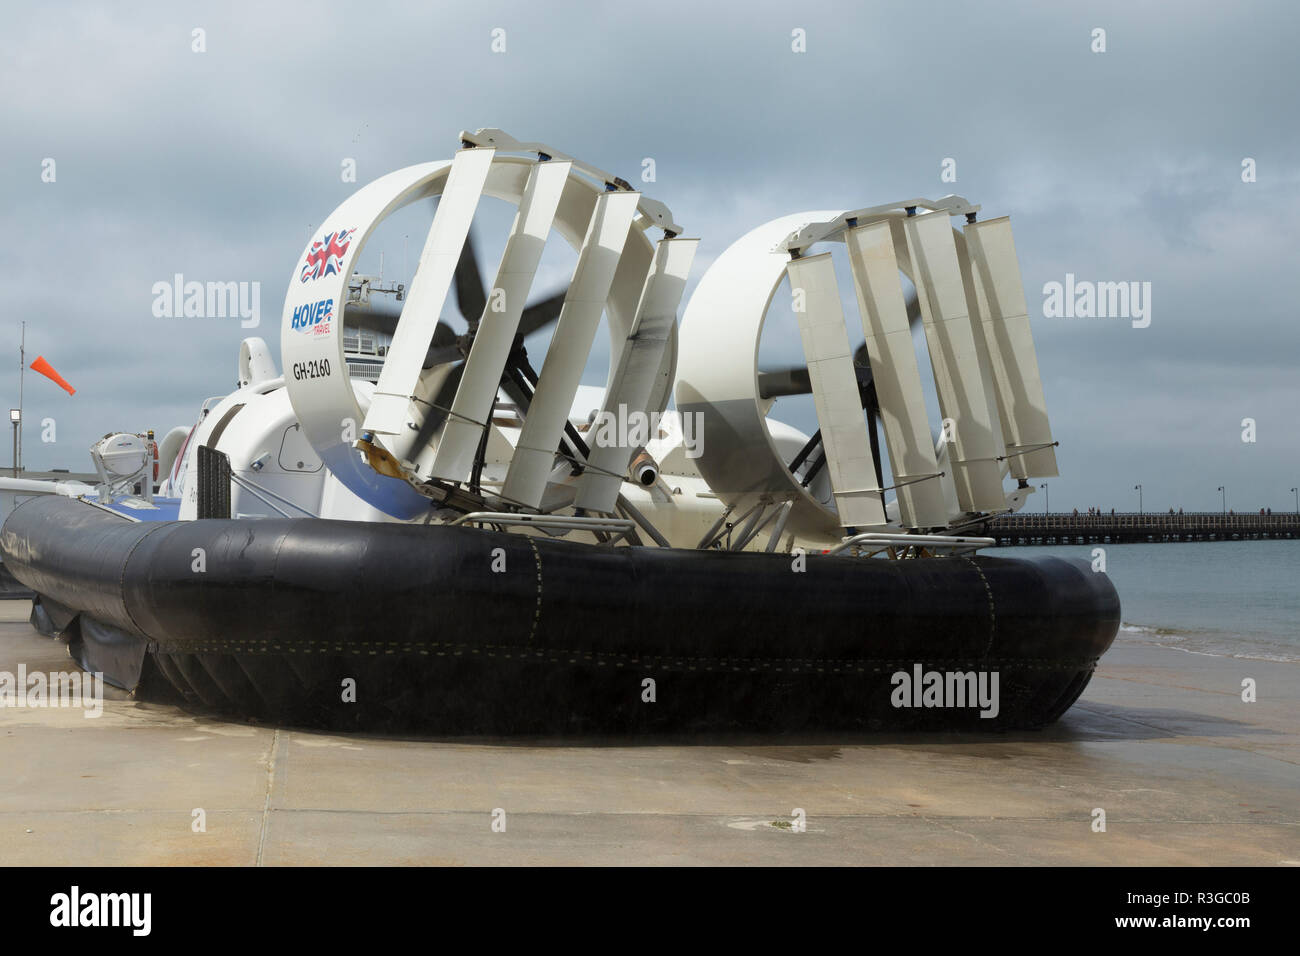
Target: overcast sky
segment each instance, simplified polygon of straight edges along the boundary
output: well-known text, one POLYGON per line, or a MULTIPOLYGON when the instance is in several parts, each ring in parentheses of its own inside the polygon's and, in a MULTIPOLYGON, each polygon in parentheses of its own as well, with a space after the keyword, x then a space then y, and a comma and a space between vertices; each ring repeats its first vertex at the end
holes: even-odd
MULTIPOLYGON (((19 321, 26 319, 28 362, 41 353, 79 390, 74 397, 27 373, 25 466, 88 469, 87 446, 105 432, 191 424, 203 399, 232 389, 239 339, 260 333, 278 354, 281 299, 310 229, 358 185, 399 167, 452 155, 458 130, 492 126, 547 143, 625 177, 664 202, 701 245, 694 277, 734 239, 770 218, 802 210, 859 207, 915 195, 958 193, 1013 221, 1062 475, 1051 481, 1052 508, 1135 508, 1138 481, 1148 509, 1217 510, 1221 484, 1235 510, 1291 509, 1300 479, 1300 287, 1300 6, 1292 2, 1124 3, 903 2, 884 4, 702 3, 206 4, 25 4, 7 11, 0 44, 3 114, 0 173, 7 251, 0 329, 4 393, 17 405, 19 321), (152 286, 179 273, 198 281, 259 281, 263 325, 251 333, 235 319, 154 318, 152 286), (1069 273, 1086 280, 1151 282, 1152 321, 1044 318, 1042 286, 1069 273), (41 444, 38 421, 56 420, 57 443, 41 444), (640 184, 642 158, 655 158, 657 182, 640 184), (341 182, 341 162, 356 159, 358 184, 341 182), (1242 418, 1257 421, 1257 442, 1242 442, 1242 418), (955 158, 957 182, 940 182, 941 163, 955 158), (506 52, 492 53, 492 29, 505 29, 506 52), (1244 158, 1256 160, 1257 182, 1242 182, 1244 158), (794 29, 806 30, 806 53, 791 51, 794 29), (1106 52, 1092 52, 1094 28, 1106 30, 1106 52), (192 52, 194 28, 205 30, 206 53, 192 52), (55 182, 42 182, 44 159, 55 159, 55 182)), ((404 256, 395 242, 387 248, 386 270, 397 279, 404 256)))

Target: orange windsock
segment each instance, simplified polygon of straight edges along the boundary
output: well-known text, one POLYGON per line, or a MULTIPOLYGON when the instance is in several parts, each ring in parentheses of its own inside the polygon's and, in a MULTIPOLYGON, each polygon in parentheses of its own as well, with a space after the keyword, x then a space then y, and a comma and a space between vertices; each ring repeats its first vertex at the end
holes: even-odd
POLYGON ((31 369, 47 377, 69 393, 71 395, 75 395, 75 389, 70 386, 62 377, 42 356, 38 356, 30 365, 31 369))

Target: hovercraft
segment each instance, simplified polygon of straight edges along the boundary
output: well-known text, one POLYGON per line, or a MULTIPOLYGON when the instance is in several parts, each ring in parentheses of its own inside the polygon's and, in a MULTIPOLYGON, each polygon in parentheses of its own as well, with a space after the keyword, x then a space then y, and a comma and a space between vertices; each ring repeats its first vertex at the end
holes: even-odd
POLYGON ((712 262, 676 321, 696 250, 667 209, 618 178, 548 147, 489 129, 463 133, 455 159, 398 170, 357 191, 324 222, 294 268, 282 316, 281 376, 264 341, 246 338, 239 350, 239 388, 163 438, 111 434, 93 450, 99 486, 60 485, 16 508, 0 532, 4 568, 34 593, 33 626, 67 640, 74 660, 140 697, 286 724, 361 730, 483 734, 818 729, 1001 729, 1049 724, 1075 702, 1119 628, 1119 600, 1107 576, 1081 561, 982 557, 981 523, 1024 506, 1034 479, 1058 474, 1009 220, 979 220, 979 208, 956 196, 781 217, 748 233, 712 262), (364 245, 394 209, 432 198, 437 207, 410 287, 357 271, 364 245), (518 207, 493 284, 484 289, 469 229, 483 195, 518 207), (529 291, 552 232, 577 255, 569 288, 528 305, 529 291), (756 367, 765 324, 792 315, 804 362, 776 371, 756 367), (779 399, 810 394, 819 426, 809 434, 779 420, 779 399), (603 319, 610 337, 605 388, 580 384, 603 319), (913 329, 924 335, 942 426, 931 432, 913 329), (864 343, 851 349, 836 268, 852 278, 864 343), (534 370, 523 339, 551 328, 545 360, 534 370), (467 328, 440 317, 453 289, 467 328))

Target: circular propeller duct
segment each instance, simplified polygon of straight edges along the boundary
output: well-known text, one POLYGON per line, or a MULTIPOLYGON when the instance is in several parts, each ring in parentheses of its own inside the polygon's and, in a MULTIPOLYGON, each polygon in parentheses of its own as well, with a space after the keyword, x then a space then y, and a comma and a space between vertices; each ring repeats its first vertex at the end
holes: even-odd
MULTIPOLYGON (((453 162, 443 161, 400 169, 361 188, 330 214, 303 251, 291 277, 282 317, 281 353, 287 389, 304 434, 328 468, 351 492, 388 515, 406 520, 427 512, 430 502, 421 477, 400 466, 441 440, 450 394, 454 394, 487 299, 486 287, 468 240, 451 249, 438 248, 437 217, 421 265, 432 255, 457 256, 453 286, 460 309, 470 323, 470 332, 460 337, 445 323, 435 321, 443 299, 418 296, 419 270, 400 310, 347 304, 349 283, 362 250, 376 227, 395 211, 411 203, 440 196, 444 205, 453 162), (379 471, 358 449, 377 388, 349 377, 344 354, 344 325, 392 333, 414 312, 415 323, 429 335, 397 335, 383 362, 398 362, 415 368, 414 387, 401 395, 405 426, 381 437, 390 464, 379 471)), ((656 247, 643 230, 652 223, 643 217, 630 228, 605 304, 613 357, 629 334, 656 247)), ((578 173, 576 167, 568 174, 555 208, 552 226, 575 251, 581 249, 604 185, 578 173)), ((521 206, 537 159, 494 153, 482 181, 481 194, 521 206)), ((564 303, 563 293, 531 304, 519 317, 518 334, 524 336, 554 321, 564 303)), ((676 355, 675 329, 650 403, 661 410, 667 403, 676 355)), ((496 386, 513 387, 505 376, 496 386)))
MULTIPOLYGON (((810 490, 810 473, 816 474, 822 454, 808 447, 793 459, 777 445, 766 418, 772 398, 812 393, 812 381, 806 364, 765 371, 759 370, 759 346, 768 315, 792 257, 778 246, 785 238, 808 223, 834 220, 845 212, 832 210, 797 213, 769 221, 739 239, 716 259, 700 281, 684 313, 680 333, 680 356, 675 396, 681 414, 700 413, 707 440, 696 463, 708 484, 733 511, 739 514, 756 505, 793 502, 785 528, 801 535, 839 535, 842 522, 833 502, 824 502, 810 490)), ((862 406, 870 416, 868 430, 879 481, 880 452, 874 425, 880 411, 865 345, 853 354, 862 406)), ((910 281, 912 268, 901 234, 896 246, 897 267, 910 281)), ((917 321, 921 310, 914 296, 906 304, 909 320, 917 321)), ((776 303, 776 311, 789 310, 790 304, 776 303)), ((897 223, 900 217, 881 217, 897 223)))

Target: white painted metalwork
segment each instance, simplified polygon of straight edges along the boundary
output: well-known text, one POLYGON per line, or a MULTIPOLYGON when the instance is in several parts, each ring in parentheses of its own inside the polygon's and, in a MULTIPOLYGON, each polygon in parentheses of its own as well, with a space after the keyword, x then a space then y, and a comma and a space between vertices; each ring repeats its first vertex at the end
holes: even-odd
MULTIPOLYGON (((373 434, 373 455, 361 456, 356 445, 363 438, 374 387, 349 375, 343 346, 349 283, 362 250, 378 224, 400 207, 426 198, 441 196, 440 211, 449 206, 445 194, 453 163, 444 161, 403 169, 372 182, 345 200, 312 236, 294 270, 283 310, 281 347, 287 390, 304 435, 334 477, 356 500, 334 492, 342 504, 371 507, 401 521, 421 517, 446 494, 426 479, 440 434, 421 450, 413 447, 420 426, 450 366, 421 369, 437 314, 425 335, 424 322, 415 318, 419 303, 415 289, 408 294, 393 345, 385 358, 385 369, 398 361, 419 371, 412 390, 405 393, 401 423, 391 417, 406 386, 389 383, 389 409, 370 422, 395 431, 373 434), (409 316, 418 332, 401 335, 409 316)), ((637 194, 640 216, 629 230, 604 304, 613 353, 617 356, 633 323, 656 247, 643 230, 660 222, 677 229, 665 206, 637 194)), ((577 251, 589 229, 597 199, 609 191, 628 192, 589 166, 574 164, 560 197, 552 228, 577 251)), ((505 136, 488 168, 481 194, 519 205, 537 158, 502 155, 503 150, 525 146, 505 136)), ((648 405, 659 411, 666 405, 676 363, 675 325, 654 377, 648 405)), ((462 135, 462 140, 484 139, 495 130, 462 135)), ((486 143, 462 151, 461 156, 494 148, 486 143)), ((551 150, 552 162, 568 162, 563 155, 551 150)))
POLYGON ((1018 261, 1008 217, 967 224, 964 231, 974 278, 982 331, 987 344, 1006 443, 1007 463, 1013 478, 1053 477, 1059 474, 1018 261))
POLYGON ((505 500, 531 508, 539 507, 594 338, 641 194, 629 192, 605 192, 598 198, 565 299, 501 494, 505 500))
POLYGON ((982 208, 959 196, 950 194, 937 200, 914 198, 839 213, 824 221, 808 221, 782 238, 774 247, 774 251, 800 255, 817 242, 828 241, 843 241, 846 232, 858 226, 877 221, 894 220, 913 214, 918 209, 944 213, 949 216, 973 216, 982 208))
POLYGON ((431 467, 432 476, 455 481, 469 480, 476 452, 487 424, 519 323, 572 164, 553 160, 536 164, 531 171, 505 251, 477 327, 470 353, 431 467))
MULTIPOLYGON (((835 510, 802 485, 787 467, 795 452, 780 449, 767 416, 770 405, 759 396, 757 365, 760 341, 773 299, 785 278, 789 255, 774 248, 783 237, 806 223, 834 219, 838 211, 815 211, 784 216, 755 228, 722 251, 699 281, 683 313, 679 343, 678 376, 674 391, 678 410, 685 416, 699 416, 706 439, 696 464, 701 475, 726 506, 741 514, 761 497, 794 501, 786 527, 794 535, 836 540, 843 533, 835 510)), ((787 316, 789 306, 784 302, 777 308, 787 316)))
MULTIPOLYGON (((686 306, 679 350, 676 318, 699 241, 683 238, 668 209, 595 166, 492 128, 463 134, 456 160, 403 169, 364 187, 342 204, 312 237, 292 277, 283 315, 284 385, 278 401, 297 418, 296 439, 319 454, 319 463, 295 452, 273 482, 259 474, 256 486, 313 514, 437 521, 506 525, 528 531, 582 530, 638 543, 637 524, 660 546, 704 545, 775 550, 796 541, 827 548, 852 527, 863 546, 961 550, 988 539, 891 534, 902 529, 953 528, 1017 508, 1023 499, 1003 491, 1002 479, 1056 474, 1056 462, 1010 228, 1005 220, 974 223, 979 208, 958 196, 783 217, 750 232, 715 260, 686 306), (442 197, 388 349, 374 353, 371 381, 351 376, 344 357, 343 334, 355 264, 377 224, 402 205, 442 197), (424 433, 421 426, 453 366, 423 366, 481 195, 510 201, 519 209, 484 312, 471 323, 463 373, 442 426, 424 433), (786 276, 803 303, 797 322, 821 434, 819 450, 798 430, 768 419, 772 399, 759 393, 758 344, 774 296, 786 276), (544 244, 553 228, 578 252, 577 264, 531 399, 506 408, 495 404, 544 244), (889 457, 892 484, 882 490, 832 259, 812 245, 845 241, 889 457), (935 448, 900 276, 915 283, 942 415, 952 425, 935 448), (628 436, 634 418, 662 412, 674 382, 680 419, 698 439, 628 436), (612 355, 604 393, 579 386, 603 314, 608 317, 612 355), (642 449, 654 465, 646 488, 628 479, 629 462, 642 449), (589 408, 616 428, 586 427, 589 408), (967 217, 965 235, 952 229, 951 216, 967 217), (651 225, 665 231, 657 244, 645 232, 651 225), (611 517, 565 515, 573 508, 611 517), (581 459, 583 430, 590 453, 581 459)), ((264 391, 275 367, 252 345, 240 361, 241 392, 229 397, 193 432, 192 443, 204 443, 222 420, 221 445, 235 450, 234 465, 255 470, 269 447, 287 448, 283 422, 268 436, 243 407, 256 399, 258 420, 275 413, 264 391)))
POLYGON ((934 372, 940 407, 955 454, 951 465, 960 506, 967 511, 996 511, 1005 507, 999 459, 1004 451, 991 419, 952 230, 946 215, 937 212, 906 218, 905 227, 932 368, 934 372))
POLYGON ((884 499, 875 474, 875 466, 834 269, 829 253, 792 260, 787 269, 821 433, 822 443, 841 527, 878 526, 885 522, 884 499))
MULTIPOLYGON (((462 149, 454 160, 406 299, 402 314, 364 422, 364 431, 383 436, 405 436, 409 417, 408 408, 416 391, 424 360, 453 280, 455 270, 496 151, 489 148, 462 149)), ((392 448, 399 455, 406 449, 392 448)))
POLYGON ((881 417, 902 524, 909 528, 946 526, 948 517, 928 423, 923 390, 900 278, 890 221, 881 221, 849 229, 845 237, 873 379, 881 411, 881 417))
MULTIPOLYGON (((659 241, 653 265, 647 274, 643 291, 636 315, 617 360, 601 413, 625 423, 633 413, 643 414, 660 410, 652 407, 656 376, 661 376, 672 332, 676 327, 677 312, 698 244, 696 239, 665 238, 659 241)), ((619 441, 593 442, 587 468, 580 481, 576 504, 580 508, 602 512, 612 512, 632 455, 636 449, 619 441)))

